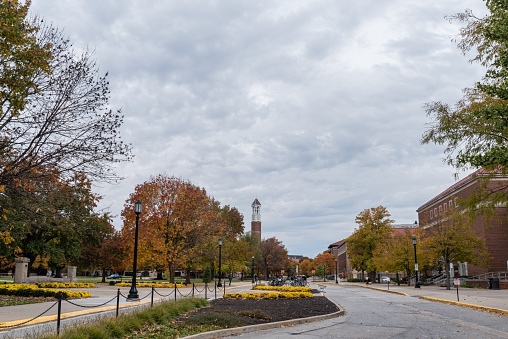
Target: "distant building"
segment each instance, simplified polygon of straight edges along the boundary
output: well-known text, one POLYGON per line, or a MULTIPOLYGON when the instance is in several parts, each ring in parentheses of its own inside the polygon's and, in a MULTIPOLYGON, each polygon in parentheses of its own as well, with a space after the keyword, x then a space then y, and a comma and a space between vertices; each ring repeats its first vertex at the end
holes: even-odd
POLYGON ((288 258, 293 261, 299 262, 301 258, 302 260, 303 256, 304 255, 288 255, 288 258))
POLYGON ((358 272, 352 268, 349 264, 349 258, 347 252, 347 244, 344 239, 331 244, 328 247, 329 252, 336 257, 337 261, 337 274, 339 278, 357 278, 358 272))
POLYGON ((252 210, 251 233, 253 237, 257 237, 258 241, 261 242, 261 216, 260 211, 261 205, 257 197, 251 205, 252 209, 252 210))

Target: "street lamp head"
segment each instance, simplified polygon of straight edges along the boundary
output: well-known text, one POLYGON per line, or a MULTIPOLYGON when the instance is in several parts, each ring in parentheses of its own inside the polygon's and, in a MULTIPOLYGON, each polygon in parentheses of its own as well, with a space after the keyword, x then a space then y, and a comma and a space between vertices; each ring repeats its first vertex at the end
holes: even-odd
POLYGON ((252 256, 253 261, 254 260, 254 256, 252 256))
POLYGON ((417 244, 417 240, 415 235, 414 237, 413 235, 412 240, 413 245, 416 245, 417 244))
POLYGON ((139 201, 135 202, 134 207, 134 211, 138 216, 142 211, 142 202, 138 200, 139 201))
POLYGON ((222 238, 219 238, 219 242, 218 240, 219 243, 219 246, 222 246, 222 238))

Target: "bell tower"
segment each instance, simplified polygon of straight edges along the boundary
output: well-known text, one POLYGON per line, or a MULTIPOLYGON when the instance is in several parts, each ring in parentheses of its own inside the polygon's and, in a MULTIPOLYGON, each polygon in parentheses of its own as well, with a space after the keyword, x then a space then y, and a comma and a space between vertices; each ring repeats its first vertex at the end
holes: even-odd
POLYGON ((261 216, 260 211, 261 205, 257 198, 256 198, 252 204, 251 206, 252 208, 252 215, 251 230, 251 234, 257 238, 260 243, 261 241, 261 216))

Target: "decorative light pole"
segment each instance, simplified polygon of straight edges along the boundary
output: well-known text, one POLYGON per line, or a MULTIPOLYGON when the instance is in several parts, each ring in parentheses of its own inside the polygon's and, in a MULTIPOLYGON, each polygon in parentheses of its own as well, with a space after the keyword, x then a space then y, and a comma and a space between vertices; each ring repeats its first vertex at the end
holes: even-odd
POLYGON ((252 264, 251 268, 252 280, 252 284, 256 283, 255 282, 254 271, 254 256, 252 256, 252 264))
POLYGON ((136 215, 135 241, 134 248, 134 254, 133 271, 132 284, 126 301, 139 301, 139 295, 136 286, 137 259, 138 236, 138 232, 139 216, 142 211, 142 201, 137 201, 134 205, 134 211, 136 215))
POLYGON ((338 262, 337 258, 335 258, 336 268, 335 281, 337 285, 338 283, 338 271, 337 266, 338 262))
POLYGON ((413 236, 412 238, 412 242, 414 247, 415 261, 415 271, 416 275, 415 288, 420 288, 419 282, 418 279, 418 267, 417 258, 416 247, 417 241, 416 236, 413 236))
POLYGON ((222 287, 221 278, 221 254, 222 240, 223 239, 219 238, 219 280, 217 286, 217 287, 221 288, 222 287))

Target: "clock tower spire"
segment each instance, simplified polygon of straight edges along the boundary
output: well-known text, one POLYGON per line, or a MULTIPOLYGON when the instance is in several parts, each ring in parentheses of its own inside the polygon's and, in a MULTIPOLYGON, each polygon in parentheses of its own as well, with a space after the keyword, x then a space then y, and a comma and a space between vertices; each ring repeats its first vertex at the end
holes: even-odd
POLYGON ((251 232, 252 236, 257 238, 260 243, 261 241, 261 216, 260 211, 261 205, 257 197, 251 205, 252 209, 252 213, 251 232))

